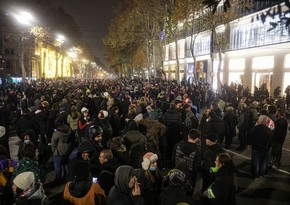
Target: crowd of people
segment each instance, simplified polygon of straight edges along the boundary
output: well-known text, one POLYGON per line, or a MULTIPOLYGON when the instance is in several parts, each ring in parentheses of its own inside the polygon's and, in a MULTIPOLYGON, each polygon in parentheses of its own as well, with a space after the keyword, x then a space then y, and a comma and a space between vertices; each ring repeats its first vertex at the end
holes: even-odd
POLYGON ((191 84, 183 80, 180 84, 174 81, 150 81, 120 79, 116 80, 42 80, 18 84, 7 84, 1 87, 0 100, 1 130, 4 130, 1 142, 0 156, 4 161, 10 159, 8 141, 10 129, 15 129, 20 140, 17 163, 11 172, 3 190, 0 183, 0 204, 48 204, 43 185, 46 181, 47 163, 52 157, 55 175, 53 186, 65 184, 62 204, 101 204, 118 205, 129 204, 160 205, 193 204, 193 194, 196 190, 195 186, 198 174, 202 177, 203 182, 199 200, 204 204, 214 204, 235 205, 235 174, 238 170, 226 149, 235 149, 232 145, 233 138, 238 136, 240 146, 236 149, 241 152, 251 145, 252 150, 251 171, 253 178, 264 177, 268 166, 277 167, 281 166, 282 149, 288 128, 285 112, 287 105, 281 96, 281 88, 274 89, 275 98, 270 97, 265 85, 255 89, 253 96, 248 88, 237 84, 223 85, 219 93, 214 92, 208 83, 191 84))

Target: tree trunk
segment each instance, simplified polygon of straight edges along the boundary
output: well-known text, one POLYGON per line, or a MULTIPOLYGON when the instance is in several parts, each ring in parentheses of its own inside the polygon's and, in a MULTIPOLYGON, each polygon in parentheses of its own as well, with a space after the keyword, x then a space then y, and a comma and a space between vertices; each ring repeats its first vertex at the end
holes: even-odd
POLYGON ((59 56, 57 52, 55 54, 56 60, 56 64, 55 77, 56 79, 58 76, 58 71, 59 69, 58 64, 59 56))
POLYGON ((180 66, 179 68, 180 64, 179 62, 178 47, 178 40, 179 39, 175 38, 175 46, 176 50, 175 48, 176 60, 176 67, 175 71, 176 77, 178 79, 176 79, 179 84, 180 82, 180 66))
POLYGON ((26 79, 27 75, 27 73, 25 69, 24 60, 24 53, 22 50, 19 55, 19 62, 21 69, 21 73, 23 81, 26 79))
POLYGON ((219 52, 219 56, 218 54, 219 58, 219 61, 217 75, 217 91, 220 92, 221 88, 221 81, 220 76, 222 61, 222 53, 220 48, 219 52))
POLYGON ((61 77, 65 76, 64 75, 63 73, 64 69, 64 58, 62 56, 61 61, 61 77))

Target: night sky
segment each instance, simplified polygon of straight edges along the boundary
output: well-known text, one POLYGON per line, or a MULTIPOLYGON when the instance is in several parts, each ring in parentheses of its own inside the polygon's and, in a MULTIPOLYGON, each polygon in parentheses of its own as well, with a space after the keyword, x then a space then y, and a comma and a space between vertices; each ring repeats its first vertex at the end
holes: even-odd
POLYGON ((95 56, 99 57, 103 61, 105 61, 105 49, 103 44, 102 39, 106 34, 113 11, 113 7, 116 6, 119 0, 51 0, 52 4, 57 7, 62 7, 66 12, 74 17, 74 19, 79 26, 83 34, 83 37, 86 42, 90 44, 95 56))

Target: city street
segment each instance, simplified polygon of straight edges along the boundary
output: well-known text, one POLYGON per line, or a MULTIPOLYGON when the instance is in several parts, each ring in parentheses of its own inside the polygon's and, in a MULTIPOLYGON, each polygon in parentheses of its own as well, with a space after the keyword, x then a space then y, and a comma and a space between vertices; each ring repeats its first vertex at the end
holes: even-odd
MULTIPOLYGON (((234 148, 238 147, 238 141, 237 136, 234 140, 233 149, 227 150, 233 158, 235 163, 238 168, 237 179, 237 205, 254 205, 258 204, 269 205, 289 205, 290 197, 290 173, 286 170, 290 170, 290 133, 288 130, 288 135, 285 142, 283 150, 283 155, 280 169, 273 169, 268 172, 267 176, 255 180, 251 178, 250 169, 250 163, 251 149, 249 148, 242 152, 237 152, 234 148)), ((51 187, 47 186, 54 178, 54 172, 52 168, 48 174, 45 185, 45 189, 46 193, 50 200, 51 204, 55 204, 60 198, 64 189, 64 185, 57 187, 51 187)), ((12 135, 9 139, 9 144, 12 158, 17 160, 18 143, 19 141, 18 137, 12 131, 12 135)), ((198 205, 199 203, 199 197, 201 185, 201 179, 199 178, 197 182, 196 191, 194 195, 194 199, 198 205)), ((49 163, 51 167, 53 165, 51 159, 49 163)))

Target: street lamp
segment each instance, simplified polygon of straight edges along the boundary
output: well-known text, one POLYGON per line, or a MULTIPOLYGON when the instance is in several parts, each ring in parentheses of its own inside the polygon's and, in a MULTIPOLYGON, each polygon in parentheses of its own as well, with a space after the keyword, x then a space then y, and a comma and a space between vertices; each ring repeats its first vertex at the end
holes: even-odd
POLYGON ((35 23, 35 19, 32 15, 32 14, 26 11, 20 11, 20 12, 13 14, 14 18, 21 24, 26 26, 30 26, 34 21, 35 23))

